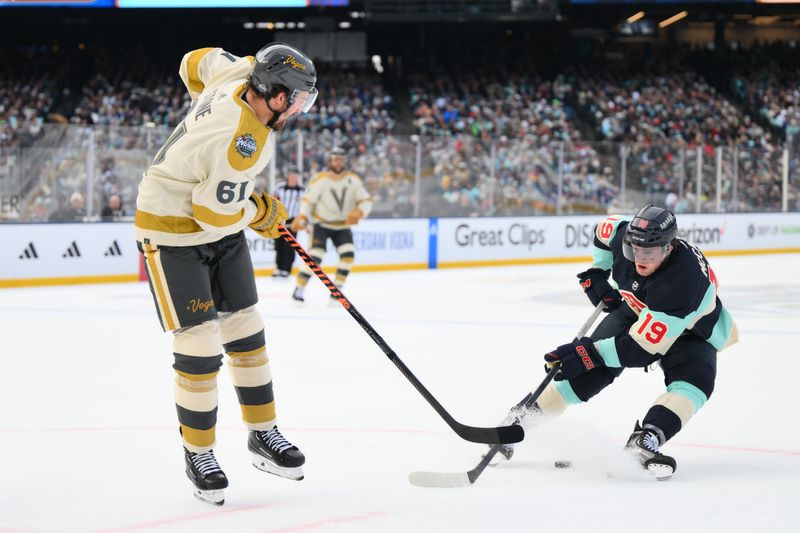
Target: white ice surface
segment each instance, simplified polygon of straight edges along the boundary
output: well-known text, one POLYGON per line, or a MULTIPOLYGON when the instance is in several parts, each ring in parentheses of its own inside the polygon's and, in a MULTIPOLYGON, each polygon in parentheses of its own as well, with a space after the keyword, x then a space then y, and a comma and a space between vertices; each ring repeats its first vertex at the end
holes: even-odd
MULTIPOLYGON (((306 480, 294 483, 252 468, 236 400, 227 372, 221 372, 217 455, 231 482, 224 507, 215 508, 195 500, 185 475, 172 395, 172 336, 161 332, 146 283, 2 290, 0 296, 2 377, 0 388, 0 532, 242 531, 453 532, 577 531, 582 532, 800 532, 796 503, 800 492, 800 419, 796 405, 800 354, 800 255, 712 258, 723 298, 738 324, 742 342, 720 354, 716 390, 708 403, 664 450, 678 460, 678 473, 667 483, 644 478, 621 462, 619 451, 635 423, 663 390, 661 371, 630 370, 589 404, 571 408, 555 423, 530 432, 511 463, 487 470, 474 486, 456 489, 421 489, 408 484, 407 474, 413 470, 466 471, 479 460, 483 446, 462 441, 454 434, 343 308, 329 306, 323 285, 312 279, 304 309, 295 308, 289 298, 292 282, 259 278, 260 310, 265 318, 280 427, 307 455, 306 480), (571 459, 572 469, 554 469, 553 460, 571 459)), ((567 265, 354 274, 344 292, 422 382, 456 418, 466 424, 492 426, 542 378, 542 353, 571 339, 592 309, 573 277, 580 265, 567 265)))

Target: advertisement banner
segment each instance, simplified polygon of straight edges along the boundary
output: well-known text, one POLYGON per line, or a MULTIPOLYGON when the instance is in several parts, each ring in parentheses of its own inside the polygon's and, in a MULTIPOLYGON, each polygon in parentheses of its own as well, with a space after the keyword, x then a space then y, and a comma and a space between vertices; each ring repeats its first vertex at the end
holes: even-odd
POLYGON ((114 8, 114 0, 67 0, 63 1, 55 0, 12 0, 10 1, 0 1, 0 7, 76 7, 95 8, 99 7, 104 8, 114 8))
POLYGON ((117 7, 122 8, 302 8, 307 7, 307 0, 117 0, 117 7))
MULTIPOLYGON (((356 255, 354 270, 370 270, 523 264, 588 260, 592 250, 593 228, 603 217, 589 216, 542 217, 407 219, 368 219, 353 227, 356 255)), ((132 223, 15 224, 0 224, 0 238, 4 244, 0 257, 0 287, 64 282, 120 281, 137 277, 139 261, 132 223)), ((800 252, 800 213, 742 214, 678 214, 679 236, 691 242, 710 255, 782 252, 800 252)), ((275 267, 274 241, 261 238, 251 231, 245 230, 255 269, 261 274, 275 267)), ((329 241, 322 266, 333 267, 337 264, 337 254, 329 241)), ((302 231, 297 239, 308 251, 309 235, 302 231)))
POLYGON ((438 263, 442 266, 457 266, 461 263, 484 262, 488 264, 539 258, 575 257, 588 255, 593 224, 597 222, 597 217, 510 217, 506 218, 455 218, 439 219, 438 230, 438 263))
POLYGON ((0 224, 0 241, 4 244, 0 257, 0 280, 42 278, 64 278, 90 276, 136 275, 138 271, 139 252, 136 248, 133 225, 126 223, 103 223, 87 224, 77 223, 51 224, 0 224))
MULTIPOLYGON (((428 263, 428 219, 367 219, 352 228, 356 251, 354 266, 356 270, 369 266, 374 267, 425 268, 428 263)), ((257 270, 271 268, 275 265, 274 241, 261 238, 251 231, 245 231, 254 265, 257 270)), ((336 266, 338 256, 332 244, 329 240, 323 261, 323 266, 336 266)), ((309 248, 309 234, 305 231, 301 231, 296 239, 308 252, 309 248)), ((301 261, 298 257, 295 261, 295 267, 299 266, 301 261)))
MULTIPOLYGON (((462 266, 486 264, 502 264, 567 260, 591 255, 594 226, 603 219, 596 216, 568 216, 554 217, 477 218, 438 219, 438 244, 437 257, 439 266, 462 266)), ((740 214, 678 214, 678 236, 696 245, 703 251, 726 253, 746 253, 786 251, 800 251, 800 213, 744 213, 740 214)))

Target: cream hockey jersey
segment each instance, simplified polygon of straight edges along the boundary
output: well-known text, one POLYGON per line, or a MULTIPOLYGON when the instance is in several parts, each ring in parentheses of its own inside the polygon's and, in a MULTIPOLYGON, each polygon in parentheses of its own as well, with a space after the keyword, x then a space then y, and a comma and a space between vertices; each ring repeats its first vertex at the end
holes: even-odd
POLYGON ((138 192, 135 222, 137 241, 155 245, 188 246, 212 242, 245 229, 255 215, 257 206, 248 199, 254 188, 255 178, 265 167, 275 151, 275 133, 259 121, 255 113, 242 97, 246 90, 252 67, 253 57, 239 58, 219 48, 204 48, 187 53, 181 61, 179 73, 192 98, 192 106, 183 121, 177 126, 144 173, 138 192))
POLYGON ((332 172, 324 171, 317 174, 310 182, 308 188, 301 201, 300 214, 304 215, 314 222, 330 229, 343 229, 349 227, 345 221, 347 214, 354 209, 358 208, 363 211, 365 218, 369 213, 372 207, 371 196, 365 188, 360 178, 354 172, 344 171, 340 177, 332 172))

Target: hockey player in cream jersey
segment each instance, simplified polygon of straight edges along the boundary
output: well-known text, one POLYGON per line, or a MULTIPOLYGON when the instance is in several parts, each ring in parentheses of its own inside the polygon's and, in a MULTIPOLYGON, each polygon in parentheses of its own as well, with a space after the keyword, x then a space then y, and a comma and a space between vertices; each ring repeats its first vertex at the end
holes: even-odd
MULTIPOLYGON (((300 213, 293 221, 292 228, 296 231, 305 227, 311 218, 315 221, 312 232, 309 254, 317 264, 321 264, 328 238, 332 241, 340 258, 334 281, 339 288, 343 286, 348 276, 354 260, 355 250, 351 227, 369 214, 372 206, 371 198, 358 175, 345 169, 345 151, 340 148, 334 148, 330 155, 329 169, 320 173, 311 181, 301 202, 300 213)), ((297 277, 297 285, 293 295, 294 301, 304 302, 304 290, 312 274, 308 265, 302 265, 297 277)))
POLYGON ((139 189, 135 221, 137 245, 144 257, 151 290, 163 329, 174 333, 175 399, 188 476, 196 488, 195 495, 207 503, 222 504, 228 482, 214 455, 217 402, 216 377, 225 351, 246 427, 250 430, 248 444, 255 467, 291 479, 302 479, 303 454, 278 432, 263 322, 255 306, 258 300, 252 264, 243 230, 248 226, 265 238, 277 238, 279 225, 288 218, 284 206, 276 198, 254 190, 256 175, 263 170, 275 152, 275 136, 293 114, 308 111, 316 98, 316 74, 313 62, 297 49, 278 42, 262 48, 254 57, 238 57, 219 48, 203 48, 184 55, 179 73, 191 96, 192 106, 183 121, 177 126, 144 173, 139 189))

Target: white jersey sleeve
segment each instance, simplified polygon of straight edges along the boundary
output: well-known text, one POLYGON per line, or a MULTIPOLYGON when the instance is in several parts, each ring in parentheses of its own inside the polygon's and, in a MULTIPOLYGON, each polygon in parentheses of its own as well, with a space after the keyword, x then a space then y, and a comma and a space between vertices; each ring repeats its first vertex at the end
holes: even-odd
POLYGON ((183 57, 179 69, 179 74, 187 89, 193 102, 197 99, 206 87, 219 84, 230 72, 238 69, 233 66, 241 63, 242 58, 251 65, 253 60, 252 56, 241 58, 230 53, 220 48, 202 48, 186 53, 183 57))
POLYGON ((256 205, 248 199, 254 188, 256 176, 264 169, 275 150, 275 133, 263 125, 244 99, 251 69, 250 59, 233 56, 221 49, 198 49, 186 55, 181 64, 181 76, 195 99, 187 115, 165 143, 145 172, 139 187, 137 202, 136 227, 137 241, 173 246, 188 246, 215 241, 244 229, 255 215, 256 205))

